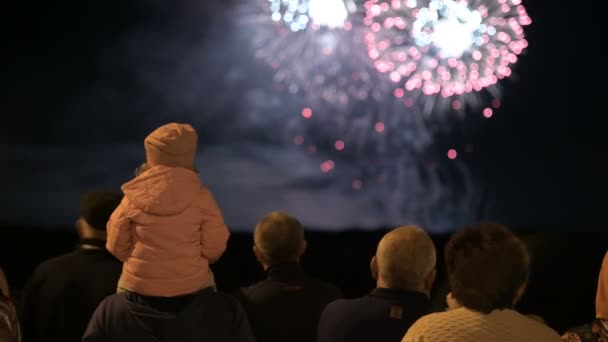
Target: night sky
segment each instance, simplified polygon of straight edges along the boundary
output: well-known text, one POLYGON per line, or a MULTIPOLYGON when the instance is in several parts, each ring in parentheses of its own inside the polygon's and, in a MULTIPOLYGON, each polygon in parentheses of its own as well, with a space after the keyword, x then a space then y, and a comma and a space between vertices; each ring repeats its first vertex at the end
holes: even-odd
POLYGON ((478 219, 495 219, 519 229, 603 229, 606 180, 604 126, 594 89, 587 77, 596 64, 591 51, 581 51, 581 30, 589 22, 574 10, 547 0, 523 1, 534 23, 526 29, 529 46, 515 68, 513 77, 503 82, 503 105, 490 121, 475 117, 453 124, 450 131, 434 135, 432 144, 421 154, 409 154, 387 184, 366 182, 360 192, 346 186, 361 160, 346 158, 330 176, 319 172, 320 157, 306 153, 285 138, 286 114, 299 107, 291 97, 277 92, 268 67, 255 60, 237 21, 237 1, 136 1, 48 2, 27 4, 6 13, 9 31, 7 72, 4 77, 4 101, 1 130, 0 224, 70 228, 78 213, 78 199, 86 189, 117 188, 133 176, 133 169, 144 159, 143 138, 157 126, 172 121, 191 122, 200 132, 198 165, 202 179, 215 194, 230 226, 236 230, 247 230, 269 210, 289 210, 311 228, 338 230, 357 227, 370 229, 416 222, 435 232, 444 232, 478 219), (419 171, 431 163, 439 168, 436 187, 425 186, 428 177, 419 171), (456 161, 448 161, 444 154, 450 147, 462 151, 468 145, 473 152, 461 153, 456 161))

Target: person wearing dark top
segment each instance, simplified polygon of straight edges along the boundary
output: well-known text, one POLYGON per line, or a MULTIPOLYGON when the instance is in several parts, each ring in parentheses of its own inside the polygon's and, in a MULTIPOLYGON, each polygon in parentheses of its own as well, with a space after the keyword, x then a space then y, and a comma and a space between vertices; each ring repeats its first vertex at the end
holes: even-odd
POLYGON ((299 260, 306 248, 303 226, 294 218, 284 213, 272 212, 263 218, 257 225, 254 232, 254 254, 268 275, 264 280, 251 286, 241 289, 236 296, 242 302, 247 313, 258 342, 312 342, 316 341, 316 333, 321 312, 328 303, 341 297, 340 290, 331 284, 307 276, 299 264, 299 260))
POLYGON ((576 327, 568 331, 562 335, 562 339, 566 342, 604 342, 608 341, 608 251, 604 256, 598 279, 598 283, 596 293, 596 300, 595 304, 596 310, 596 318, 587 324, 576 327))
POLYGON ((94 310, 105 297, 116 292, 116 286, 123 265, 105 249, 105 227, 108 219, 123 197, 120 193, 107 191, 94 191, 84 195, 81 202, 81 215, 76 224, 80 240, 76 248, 73 252, 45 261, 37 267, 26 284, 23 295, 22 311, 20 312, 24 342, 57 341, 67 342, 80 341, 94 310))
POLYGON ((140 295, 132 292, 126 292, 108 297, 97 308, 83 337, 82 342, 166 342, 255 342, 255 338, 250 328, 246 314, 241 306, 233 297, 216 291, 212 288, 207 288, 194 294, 172 297, 153 297, 140 295))
POLYGON ((429 297, 436 273, 436 252, 433 242, 423 230, 415 226, 404 226, 391 231, 383 237, 371 262, 371 272, 378 285, 370 294, 361 298, 346 300, 341 299, 330 303, 325 309, 319 322, 318 342, 370 342, 399 342, 407 330, 417 319, 431 312, 431 306, 429 297))

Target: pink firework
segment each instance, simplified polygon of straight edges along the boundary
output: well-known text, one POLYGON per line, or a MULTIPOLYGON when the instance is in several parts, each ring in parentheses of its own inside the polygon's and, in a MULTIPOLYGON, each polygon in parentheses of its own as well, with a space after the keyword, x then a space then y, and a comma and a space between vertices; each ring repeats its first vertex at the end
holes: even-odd
POLYGON ((500 80, 511 75, 512 67, 528 44, 524 37, 523 27, 530 24, 531 20, 520 0, 369 0, 365 2, 366 16, 364 22, 368 27, 368 32, 365 37, 369 55, 378 71, 387 74, 392 82, 407 94, 417 92, 429 96, 439 96, 446 99, 465 96, 493 86, 500 80))

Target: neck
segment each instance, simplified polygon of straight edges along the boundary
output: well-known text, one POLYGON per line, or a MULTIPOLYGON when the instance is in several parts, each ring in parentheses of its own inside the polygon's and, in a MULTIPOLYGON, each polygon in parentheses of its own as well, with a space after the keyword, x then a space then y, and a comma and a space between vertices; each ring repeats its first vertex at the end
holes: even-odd
POLYGON ((293 260, 291 261, 286 261, 274 264, 275 265, 270 265, 263 262, 260 262, 261 266, 263 267, 264 271, 267 271, 269 268, 283 264, 299 264, 299 260, 293 260))
POLYGON ((92 230, 85 231, 80 234, 80 238, 83 239, 97 240, 104 241, 107 239, 107 234, 104 232, 92 230))
POLYGON ((80 239, 86 239, 105 240, 107 239, 107 235, 106 231, 98 230, 91 227, 85 219, 81 218, 77 221, 76 228, 80 239))
POLYGON ((379 288, 390 288, 386 282, 381 278, 378 278, 376 282, 376 287, 379 288))
POLYGON ((425 294, 428 297, 430 297, 430 291, 421 287, 416 289, 408 289, 391 286, 383 279, 379 277, 376 282, 376 288, 380 288, 391 289, 407 291, 417 292, 425 294))

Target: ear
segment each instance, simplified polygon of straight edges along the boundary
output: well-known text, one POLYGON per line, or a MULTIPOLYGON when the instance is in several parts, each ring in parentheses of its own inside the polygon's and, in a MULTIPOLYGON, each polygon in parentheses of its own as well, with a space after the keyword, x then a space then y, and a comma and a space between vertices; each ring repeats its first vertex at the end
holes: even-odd
POLYGON ((376 256, 373 256, 370 262, 370 268, 371 274, 373 279, 377 280, 378 278, 378 267, 377 260, 376 256))
POLYGON ((258 248, 254 245, 252 249, 257 261, 260 262, 262 262, 262 255, 258 248))
POLYGON ((432 288, 436 279, 437 271, 434 267, 427 277, 425 281, 425 292, 426 290, 430 297, 430 295, 432 288))
POLYGON ((75 223, 76 230, 78 235, 80 238, 84 238, 85 234, 85 229, 83 219, 81 216, 75 223))
POLYGON ((452 310, 455 309, 460 308, 463 306, 453 297, 452 292, 449 292, 446 296, 446 303, 448 307, 448 310, 452 310))
POLYGON ((76 234, 77 232, 79 238, 84 239, 87 235, 88 229, 87 222, 81 217, 79 217, 75 224, 76 226, 76 234))
POLYGON ((513 305, 515 305, 523 296, 524 295, 527 288, 527 280, 525 283, 520 286, 517 290, 515 294, 515 299, 514 297, 513 305))
POLYGON ((307 249, 307 241, 305 240, 303 240, 300 248, 299 257, 300 257, 305 254, 305 253, 307 249))

